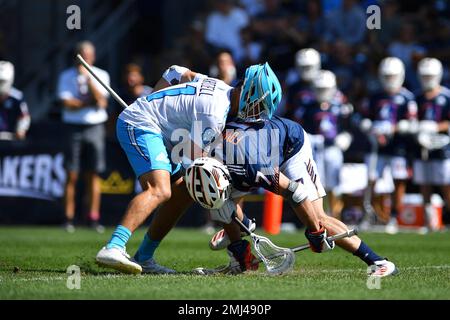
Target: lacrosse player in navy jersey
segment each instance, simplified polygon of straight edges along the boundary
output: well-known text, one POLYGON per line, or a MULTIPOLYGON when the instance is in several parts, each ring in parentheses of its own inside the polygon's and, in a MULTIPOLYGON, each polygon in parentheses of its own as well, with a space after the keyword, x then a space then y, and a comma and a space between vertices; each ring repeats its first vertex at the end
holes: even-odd
MULTIPOLYGON (((418 116, 419 120, 418 132, 424 136, 431 136, 439 134, 446 136, 450 135, 450 90, 440 84, 442 78, 443 70, 441 62, 434 58, 423 58, 418 65, 418 74, 422 89, 422 92, 417 99, 419 110, 418 116)), ((433 208, 431 204, 431 194, 433 186, 439 186, 442 190, 442 194, 444 195, 447 208, 450 208, 450 143, 436 148, 437 149, 425 150, 431 145, 425 141, 425 146, 418 148, 414 165, 414 182, 420 186, 425 208, 425 220, 427 223, 427 228, 432 229, 430 224, 432 215, 433 208)))
POLYGON ((361 127, 373 137, 376 137, 376 141, 378 150, 378 159, 375 167, 371 169, 369 156, 365 159, 369 167, 369 188, 373 190, 376 180, 382 176, 383 171, 386 166, 390 166, 395 186, 395 190, 392 199, 391 219, 386 226, 386 232, 391 233, 396 233, 398 229, 396 216, 401 208, 403 199, 406 189, 406 182, 408 178, 408 150, 411 145, 411 139, 408 128, 410 123, 415 121, 417 116, 417 105, 413 93, 403 87, 405 75, 404 66, 400 59, 393 57, 387 57, 380 62, 379 69, 379 79, 383 88, 381 92, 375 94, 369 98, 366 109, 366 119, 361 121, 361 127))
POLYGON ((305 48, 307 49, 302 49, 297 52, 295 58, 296 72, 295 76, 299 78, 291 84, 288 89, 287 100, 287 114, 290 118, 296 115, 295 113, 300 111, 314 102, 313 81, 321 68, 321 60, 319 52, 312 48, 305 48))
POLYGON ((313 150, 313 155, 318 167, 319 174, 323 179, 324 186, 333 216, 337 216, 339 212, 339 206, 334 191, 339 184, 339 178, 340 170, 343 164, 343 151, 347 150, 351 142, 351 137, 349 133, 345 131, 348 125, 351 114, 353 111, 353 106, 346 101, 346 97, 337 89, 336 78, 333 72, 326 70, 320 70, 313 82, 314 100, 310 105, 304 108, 298 109, 294 115, 294 119, 301 124, 310 136, 313 150))
MULTIPOLYGON (((322 199, 325 194, 312 153, 310 142, 308 136, 301 125, 293 121, 275 116, 271 119, 252 123, 245 123, 238 121, 227 124, 224 133, 223 143, 215 145, 211 153, 215 158, 199 158, 187 169, 185 178, 188 191, 193 199, 206 208, 212 209, 210 214, 214 220, 224 223, 224 232, 219 231, 219 236, 213 237, 210 246, 214 249, 227 248, 231 260, 229 265, 231 272, 237 273, 256 268, 254 258, 250 251, 248 241, 241 239, 241 229, 232 219, 234 213, 245 222, 248 218, 243 215, 240 200, 245 194, 259 187, 283 196, 291 205, 297 216, 306 227, 305 235, 311 246, 312 251, 319 253, 333 249, 336 243, 328 240, 327 236, 347 231, 346 225, 336 219, 325 214, 322 199)), ((370 266, 372 275, 382 277, 397 273, 395 265, 386 259, 379 256, 366 244, 354 236, 336 241, 337 245, 358 257, 370 266)))

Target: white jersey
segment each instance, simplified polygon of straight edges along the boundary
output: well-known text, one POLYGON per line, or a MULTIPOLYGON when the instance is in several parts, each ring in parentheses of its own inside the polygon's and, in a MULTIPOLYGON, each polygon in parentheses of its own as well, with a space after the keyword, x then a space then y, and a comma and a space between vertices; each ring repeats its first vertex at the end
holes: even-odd
POLYGON ((232 87, 217 79, 205 77, 200 79, 196 82, 190 82, 169 87, 138 99, 121 113, 119 118, 136 128, 157 133, 162 135, 166 147, 170 151, 180 140, 172 141, 172 133, 175 138, 180 131, 176 129, 183 129, 189 133, 190 137, 195 137, 194 130, 200 124, 202 129, 201 134, 202 141, 206 144, 208 139, 221 133, 225 126, 226 120, 230 107, 230 95, 232 87))

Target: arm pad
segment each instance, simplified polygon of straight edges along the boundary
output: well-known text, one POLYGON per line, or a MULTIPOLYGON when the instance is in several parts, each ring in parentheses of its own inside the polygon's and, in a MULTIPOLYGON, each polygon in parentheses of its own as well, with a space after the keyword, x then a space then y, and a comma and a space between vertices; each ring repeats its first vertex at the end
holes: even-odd
POLYGON ((179 84, 184 73, 185 73, 190 70, 189 69, 185 67, 174 65, 170 67, 163 73, 162 78, 166 79, 166 81, 172 85, 174 85, 179 84))

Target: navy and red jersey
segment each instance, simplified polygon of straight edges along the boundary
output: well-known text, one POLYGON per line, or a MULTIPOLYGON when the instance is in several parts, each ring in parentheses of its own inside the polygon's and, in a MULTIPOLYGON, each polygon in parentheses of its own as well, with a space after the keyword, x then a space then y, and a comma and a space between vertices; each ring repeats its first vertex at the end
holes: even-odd
MULTIPOLYGON (((419 121, 424 120, 428 120, 438 122, 446 121, 450 121, 450 89, 442 86, 439 94, 432 98, 428 100, 423 93, 417 96, 418 109, 418 117, 419 121)), ((439 150, 430 151, 429 155, 429 159, 443 159, 450 158, 450 147, 449 145, 443 149, 439 150)))
POLYGON ((227 166, 232 178, 233 187, 241 191, 247 192, 260 187, 273 192, 278 192, 278 185, 279 169, 287 160, 300 151, 304 143, 304 129, 297 123, 288 119, 275 116, 270 120, 267 120, 261 123, 253 123, 231 122, 227 124, 223 134, 223 154, 222 160, 216 152, 215 156, 227 166))
POLYGON ((12 87, 9 94, 4 101, 0 99, 0 132, 5 132, 16 133, 18 124, 21 119, 29 115, 27 104, 24 100, 22 92, 12 87))
MULTIPOLYGON (((368 103, 365 107, 365 116, 372 120, 373 125, 387 124, 395 127, 400 120, 409 120, 417 118, 417 104, 415 100, 414 94, 405 88, 401 88, 399 92, 393 95, 390 95, 384 92, 377 93, 370 97, 368 103)), ((395 134, 384 146, 380 146, 379 151, 380 154, 403 156, 407 156, 409 145, 410 147, 411 138, 406 135, 395 134)))
POLYGON ((315 100, 315 96, 311 85, 301 80, 295 83, 289 87, 287 95, 287 99, 288 115, 290 117, 300 108, 304 108, 312 104, 315 100))
POLYGON ((301 124, 308 133, 314 135, 322 135, 325 139, 325 145, 333 145, 336 136, 348 126, 348 121, 353 109, 347 102, 346 97, 338 90, 335 96, 330 103, 319 103, 315 101, 306 107, 297 109, 294 115, 294 119, 301 124))

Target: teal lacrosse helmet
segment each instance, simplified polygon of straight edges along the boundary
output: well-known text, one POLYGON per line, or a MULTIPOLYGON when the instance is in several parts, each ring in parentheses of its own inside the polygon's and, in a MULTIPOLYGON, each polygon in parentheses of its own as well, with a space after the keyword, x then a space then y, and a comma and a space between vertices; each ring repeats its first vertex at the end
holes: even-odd
POLYGON ((282 96, 282 92, 280 83, 277 77, 267 62, 265 64, 253 65, 246 69, 244 80, 241 90, 239 104, 238 118, 246 122, 255 122, 262 121, 267 118, 270 119, 280 103, 282 96))

